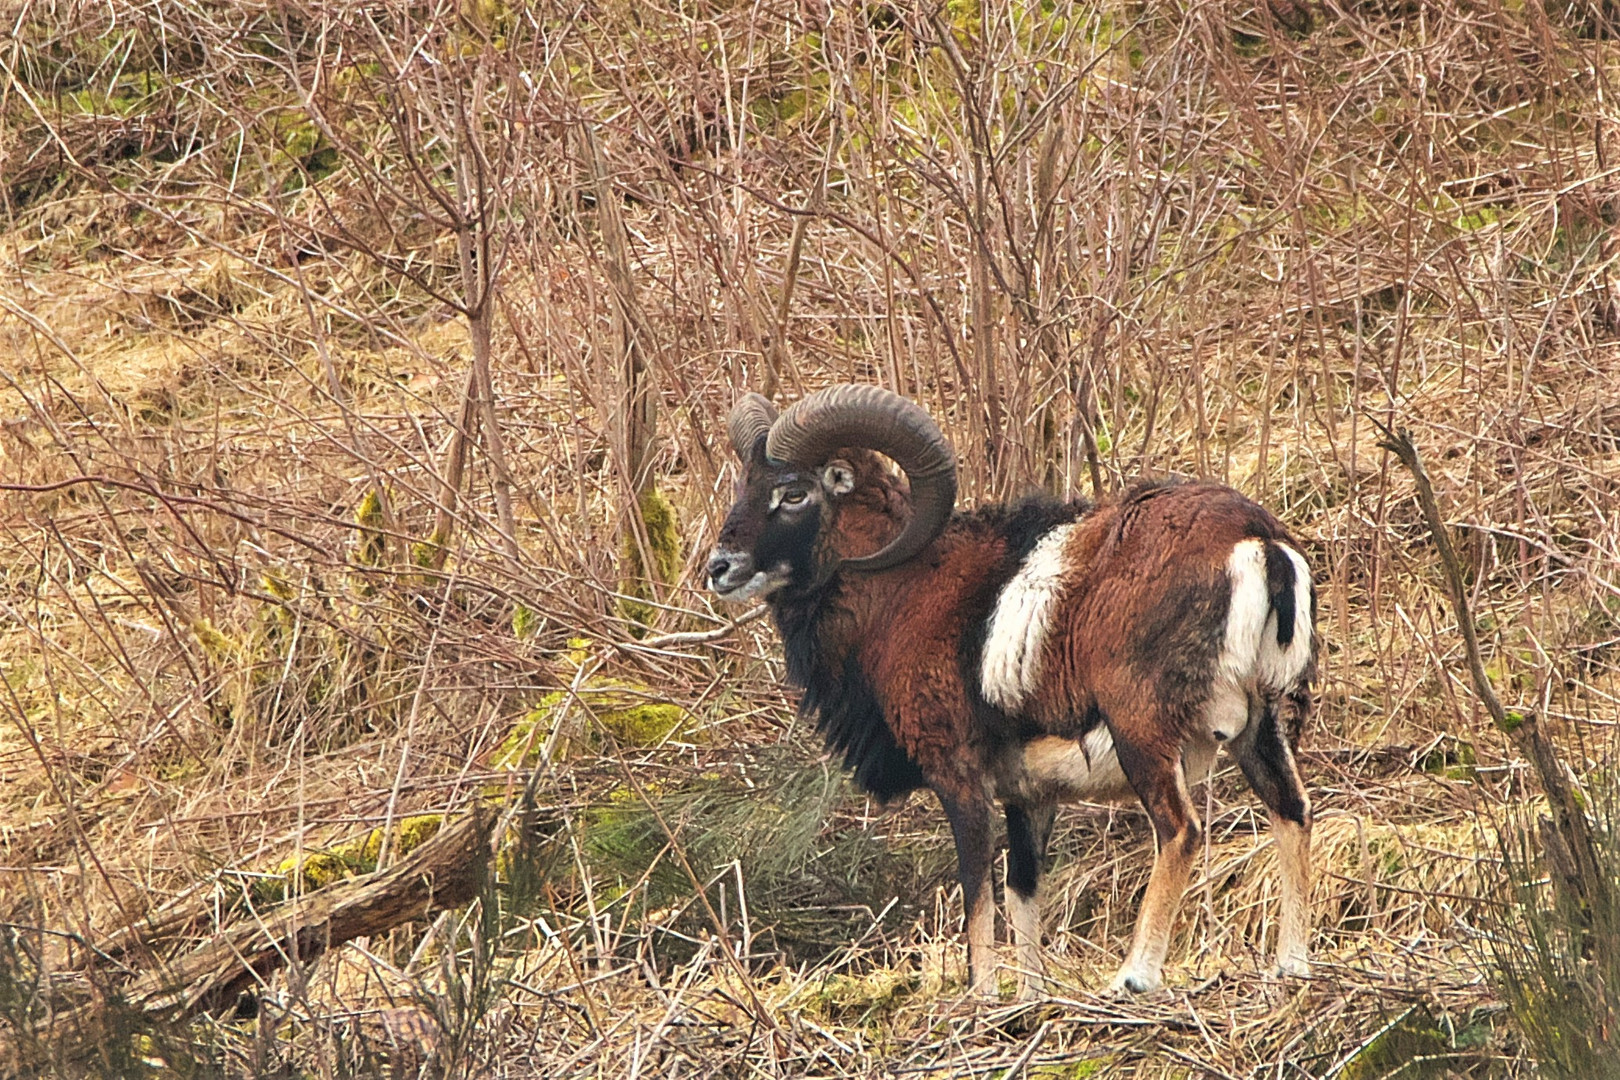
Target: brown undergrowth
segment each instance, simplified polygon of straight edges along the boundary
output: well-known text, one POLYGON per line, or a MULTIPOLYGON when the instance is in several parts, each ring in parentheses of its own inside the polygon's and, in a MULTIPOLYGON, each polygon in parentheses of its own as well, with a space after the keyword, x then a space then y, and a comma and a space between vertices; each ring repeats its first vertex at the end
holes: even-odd
POLYGON ((0 35, 0 676, 0 1032, 14 1070, 252 1076, 1530 1076, 1537 1068, 1495 971, 1504 868, 1545 805, 1528 763, 1477 702, 1409 478, 1379 445, 1380 422, 1412 429, 1458 545, 1488 677, 1507 706, 1540 715, 1578 780, 1614 775, 1620 610, 1620 310, 1615 307, 1615 31, 1607 5, 1524 3, 857 4, 147 2, 23 4, 0 35), (966 504, 1043 489, 1102 497, 1144 473, 1219 477, 1277 509, 1318 567, 1325 654, 1304 765, 1318 804, 1316 978, 1277 984, 1262 974, 1275 906, 1265 823, 1230 768, 1208 785, 1209 849, 1179 926, 1168 993, 1132 1003, 1100 998, 1144 889, 1152 839, 1136 810, 1080 807, 1061 818, 1047 912, 1056 994, 1041 1007, 965 1010, 949 835, 929 798, 882 811, 854 796, 792 708, 769 623, 712 608, 698 574, 731 488, 722 424, 736 392, 769 387, 781 401, 837 380, 877 381, 924 401, 959 448, 966 504), (235 1005, 158 1023, 120 996, 134 981, 297 894, 404 859, 403 826, 477 805, 501 809, 494 877, 476 903, 280 966, 235 1005), (163 939, 109 952, 120 931, 203 898, 206 917, 163 939), (111 1035, 96 1062, 69 1055, 52 1026, 95 1007, 111 1035))

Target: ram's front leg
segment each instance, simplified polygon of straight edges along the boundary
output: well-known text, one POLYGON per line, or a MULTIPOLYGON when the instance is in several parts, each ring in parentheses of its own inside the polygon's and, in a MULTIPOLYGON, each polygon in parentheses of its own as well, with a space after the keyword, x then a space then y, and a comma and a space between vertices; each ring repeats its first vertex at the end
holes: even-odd
POLYGON ((963 895, 971 994, 982 997, 996 997, 995 906, 991 873, 994 853, 990 802, 982 796, 954 797, 941 793, 940 800, 953 830, 959 863, 959 876, 963 895))

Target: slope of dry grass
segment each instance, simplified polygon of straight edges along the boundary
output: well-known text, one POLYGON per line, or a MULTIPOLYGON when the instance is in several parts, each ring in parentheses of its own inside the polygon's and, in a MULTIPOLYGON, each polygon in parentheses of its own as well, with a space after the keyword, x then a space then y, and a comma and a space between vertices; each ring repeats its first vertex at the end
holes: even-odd
POLYGON ((24 5, 0 40, 0 252, 0 712, 0 1022, 25 1066, 62 1049, 51 1018, 97 1000, 115 1031, 99 1058, 53 1068, 109 1072, 194 1062, 199 1075, 753 1075, 1240 1076, 1533 1075, 1483 969, 1479 932, 1503 807, 1535 807, 1528 770, 1478 709, 1406 476, 1378 445, 1377 422, 1411 427, 1460 537, 1492 680, 1507 703, 1548 716, 1578 774, 1614 763, 1620 464, 1613 35, 1601 8, 1506 3, 947 5, 140 3, 24 5), (1078 808, 1061 819, 1048 926, 1062 991, 1048 1008, 965 1013, 948 833, 928 799, 884 813, 852 796, 793 710, 766 622, 724 628, 696 574, 731 493, 723 421, 736 391, 774 383, 782 400, 837 380, 875 380, 925 402, 956 441, 968 503, 1046 489, 1103 496, 1138 474, 1213 475, 1274 506, 1307 545, 1322 587, 1323 677, 1305 763, 1320 806, 1317 979, 1280 986, 1259 974, 1274 913, 1267 834, 1231 769, 1210 784, 1210 849, 1178 930, 1169 994, 1125 1004, 1095 995, 1121 953, 1150 862, 1151 833, 1134 809, 1078 808), (483 798, 511 808, 499 883, 469 910, 351 944, 266 984, 239 1010, 145 1031, 106 992, 206 936, 207 925, 103 963, 96 943, 167 904, 211 896, 210 919, 243 918, 243 889, 302 856, 483 798), (623 615, 635 434, 624 410, 630 341, 658 405, 645 467, 678 512, 683 568, 654 597, 653 635, 623 615), (479 363, 495 393, 479 412, 479 363))

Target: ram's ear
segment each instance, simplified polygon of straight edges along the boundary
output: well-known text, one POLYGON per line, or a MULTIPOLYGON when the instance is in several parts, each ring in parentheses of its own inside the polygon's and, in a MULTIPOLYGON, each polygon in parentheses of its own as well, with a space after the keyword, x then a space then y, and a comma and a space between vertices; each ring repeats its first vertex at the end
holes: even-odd
POLYGON ((855 487, 855 471, 853 466, 845 460, 839 459, 827 463, 821 470, 821 481, 828 494, 837 497, 849 493, 855 487))

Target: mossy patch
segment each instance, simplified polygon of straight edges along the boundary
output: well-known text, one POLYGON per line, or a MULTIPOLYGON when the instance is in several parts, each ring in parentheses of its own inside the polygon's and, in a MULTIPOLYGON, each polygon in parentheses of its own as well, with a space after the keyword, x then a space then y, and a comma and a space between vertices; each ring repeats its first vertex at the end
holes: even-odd
POLYGON ((1446 1064, 1489 1044, 1493 1032, 1488 1016, 1470 1018, 1460 1025, 1450 1016, 1435 1016, 1425 1005, 1414 1005, 1396 1017, 1347 1061, 1338 1074, 1348 1080, 1367 1080, 1406 1073, 1414 1061, 1423 1061, 1435 1072, 1424 1071, 1421 1075, 1440 1075, 1446 1064))
POLYGON ((1528 648, 1503 649, 1485 664, 1486 674, 1494 688, 1501 692, 1510 692, 1518 694, 1529 694, 1535 691, 1535 672, 1538 660, 1536 654, 1528 648))
POLYGON ((289 172, 283 186, 289 192, 303 188, 306 179, 316 181, 324 179, 336 171, 341 162, 337 148, 327 141, 323 133, 296 110, 286 110, 277 120, 281 144, 278 164, 291 164, 293 168, 289 172))
POLYGON ((496 750, 491 763, 497 768, 519 769, 534 765, 548 742, 552 745, 552 760, 564 760, 580 748, 599 748, 604 730, 620 745, 655 746, 671 739, 692 738, 691 715, 681 705, 654 699, 654 691, 631 681, 591 679, 577 691, 562 690, 549 693, 517 722, 496 750))
POLYGON ((355 557, 357 561, 366 566, 380 566, 386 554, 386 539, 384 529, 385 519, 381 494, 377 489, 367 490, 355 513, 355 522, 358 527, 358 533, 355 557))
MULTIPOLYGON (((298 598, 298 590, 284 576, 273 570, 266 570, 261 572, 260 581, 265 591, 270 595, 283 602, 292 602, 298 598)), ((278 613, 284 610, 277 608, 278 613)))
POLYGON ((805 1003, 806 1011, 824 1020, 867 1025, 894 1011, 918 990, 921 981, 917 972, 879 968, 863 974, 841 974, 832 976, 819 985, 805 1003))
MULTIPOLYGON (((290 856, 279 864, 270 876, 258 879, 253 889, 254 901, 261 904, 277 904, 288 898, 289 889, 302 893, 312 892, 344 879, 375 872, 381 851, 384 832, 380 828, 371 830, 364 836, 326 849, 305 851, 301 860, 296 856, 290 856)), ((442 813, 408 816, 394 827, 390 850, 395 857, 406 855, 435 835, 445 822, 442 813)))
POLYGON ((125 73, 108 85, 87 87, 64 95, 64 103, 71 103, 77 111, 87 115, 116 116, 122 117, 146 111, 156 105, 158 96, 169 84, 169 80, 158 70, 125 73))
POLYGON ((1026 1073, 1030 1080, 1085 1080, 1098 1074, 1115 1059, 1110 1056, 1106 1057, 1089 1058, 1071 1063, 1034 1066, 1026 1073))
POLYGON ((633 530, 626 530, 621 549, 622 578, 619 584, 618 608, 622 617, 641 626, 650 625, 657 611, 654 603, 656 585, 672 583, 679 574, 681 559, 679 521, 673 504, 655 486, 649 485, 638 499, 638 510, 646 541, 645 552, 651 559, 651 568, 645 562, 643 546, 633 530))
POLYGON ((1471 780, 1477 777, 1477 760, 1473 744, 1467 740, 1449 736, 1441 736, 1419 760, 1419 767, 1425 772, 1457 780, 1471 780))
POLYGON ((448 535, 441 530, 437 529, 425 540, 411 544, 410 554, 413 564, 422 569, 435 570, 442 568, 448 535))
MULTIPOLYGON (((519 769, 533 766, 549 743, 552 761, 567 759, 576 750, 601 748, 604 732, 622 746, 656 746, 672 739, 691 740, 697 736, 692 716, 685 708, 662 698, 652 688, 631 679, 592 675, 577 687, 549 692, 516 723, 490 759, 495 768, 519 769)), ((586 667, 592 643, 586 638, 572 638, 564 658, 578 670, 586 667)))
POLYGON ((244 651, 242 644, 218 629, 208 617, 198 616, 192 622, 190 628, 195 638, 211 658, 223 662, 233 661, 241 657, 244 651))

